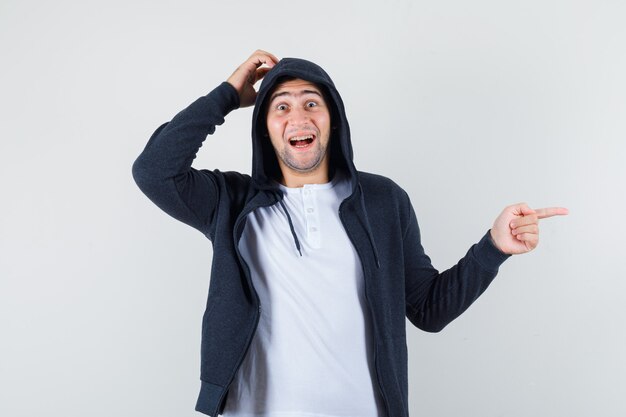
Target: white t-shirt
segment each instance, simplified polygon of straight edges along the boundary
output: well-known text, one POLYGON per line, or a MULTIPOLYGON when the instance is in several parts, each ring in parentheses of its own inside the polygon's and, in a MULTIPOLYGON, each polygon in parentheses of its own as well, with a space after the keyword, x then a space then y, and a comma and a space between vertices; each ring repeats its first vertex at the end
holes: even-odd
POLYGON ((363 291, 363 270, 359 259, 338 216, 339 203, 351 193, 349 182, 338 172, 330 183, 308 184, 300 188, 289 188, 279 184, 284 193, 284 203, 288 210, 301 246, 302 256, 297 251, 285 212, 279 204, 257 209, 249 214, 239 246, 242 255, 250 269, 251 277, 261 302, 261 317, 249 350, 231 386, 223 417, 310 417, 314 416, 343 417, 349 416, 370 417, 384 416, 374 370, 370 315, 363 291))

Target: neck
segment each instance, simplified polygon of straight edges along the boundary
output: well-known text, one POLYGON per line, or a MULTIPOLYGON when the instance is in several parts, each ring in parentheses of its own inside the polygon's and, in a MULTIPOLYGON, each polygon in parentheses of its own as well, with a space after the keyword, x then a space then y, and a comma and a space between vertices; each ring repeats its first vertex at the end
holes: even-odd
POLYGON ((302 187, 306 184, 324 184, 329 182, 333 175, 327 163, 322 163, 318 168, 312 172, 303 173, 291 170, 285 167, 281 166, 281 172, 282 176, 279 180, 280 183, 285 186, 291 188, 298 188, 302 187))
POLYGON ((311 174, 287 173, 286 176, 284 172, 279 182, 283 185, 290 188, 297 188, 302 187, 306 184, 323 184, 329 182, 329 176, 327 171, 311 174))

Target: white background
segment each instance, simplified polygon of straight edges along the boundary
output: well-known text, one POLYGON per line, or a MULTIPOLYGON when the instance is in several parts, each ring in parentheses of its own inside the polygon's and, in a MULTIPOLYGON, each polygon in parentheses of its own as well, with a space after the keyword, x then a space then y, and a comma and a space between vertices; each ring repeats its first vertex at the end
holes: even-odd
MULTIPOLYGON (((452 267, 483 234, 506 205, 523 201, 534 207, 565 206, 571 215, 541 221, 541 241, 535 252, 510 258, 483 297, 441 333, 427 334, 409 325, 410 407, 412 416, 626 416, 626 335, 626 268, 624 263, 626 152, 626 7, 623 1, 343 1, 187 1, 1 1, 0 14, 0 416, 192 416, 199 388, 201 319, 206 299, 212 250, 205 236, 164 214, 141 193, 132 179, 131 166, 154 130, 200 96, 214 88, 257 48, 314 61, 329 71, 344 99, 351 126, 357 168, 389 176, 408 191, 419 219, 424 247, 438 269, 452 267)), ((193 167, 251 172, 250 108, 234 111, 201 148, 193 167)))

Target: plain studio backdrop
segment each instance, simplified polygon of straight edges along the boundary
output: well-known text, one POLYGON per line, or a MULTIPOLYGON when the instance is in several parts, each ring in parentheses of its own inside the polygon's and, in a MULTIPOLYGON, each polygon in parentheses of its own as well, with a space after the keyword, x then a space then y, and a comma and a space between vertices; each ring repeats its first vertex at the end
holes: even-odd
MULTIPOLYGON (((525 201, 532 207, 565 206, 571 214, 540 221, 540 244, 532 253, 510 257, 486 293, 460 317, 440 333, 428 334, 408 324, 410 412, 412 416, 626 416, 626 302, 626 268, 624 263, 626 155, 626 7, 623 1, 351 1, 281 2, 169 1, 3 1, 0 5, 0 190, 0 416, 192 416, 199 388, 201 320, 208 289, 212 248, 205 236, 162 212, 142 194, 132 179, 131 165, 158 126, 226 79, 257 47, 281 57, 302 57, 318 63, 330 73, 345 101, 358 168, 390 177, 409 193, 421 226, 423 246, 438 270, 450 268, 479 240, 505 206, 525 201)), ((200 150, 193 167, 251 172, 250 108, 233 111, 200 150)))

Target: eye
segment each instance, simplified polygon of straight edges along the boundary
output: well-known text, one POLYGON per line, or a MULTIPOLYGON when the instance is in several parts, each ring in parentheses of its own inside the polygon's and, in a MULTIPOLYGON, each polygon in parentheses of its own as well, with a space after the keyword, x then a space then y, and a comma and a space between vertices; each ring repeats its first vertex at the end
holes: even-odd
POLYGON ((287 105, 285 104, 280 104, 276 106, 276 110, 282 111, 287 109, 287 105))
POLYGON ((309 107, 316 107, 317 105, 317 103, 313 101, 310 101, 306 103, 306 106, 309 107))

